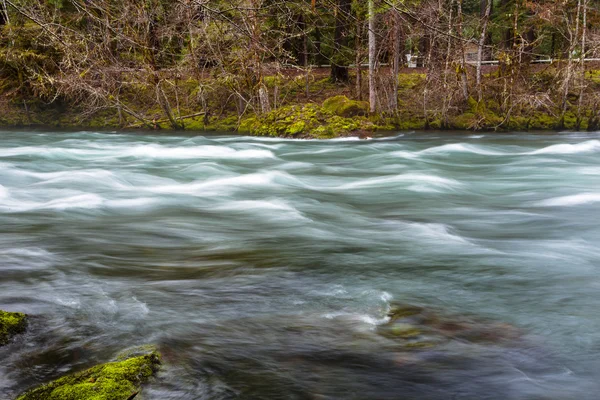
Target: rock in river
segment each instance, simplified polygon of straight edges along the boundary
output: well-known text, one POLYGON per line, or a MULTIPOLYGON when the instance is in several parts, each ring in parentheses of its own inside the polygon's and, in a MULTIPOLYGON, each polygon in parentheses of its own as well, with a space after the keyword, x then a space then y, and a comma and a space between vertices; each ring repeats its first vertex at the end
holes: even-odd
POLYGON ((0 346, 6 345, 14 335, 20 334, 25 332, 27 325, 27 317, 25 314, 21 313, 8 312, 0 310, 0 346))
POLYGON ((385 337, 396 340, 407 348, 415 348, 432 347, 437 344, 446 343, 452 341, 459 341, 463 343, 480 343, 499 344, 516 340, 523 334, 516 328, 507 324, 483 321, 463 316, 447 316, 425 308, 409 305, 395 305, 388 314, 389 322, 378 327, 378 333, 385 337))
POLYGON ((17 400, 129 400, 135 398, 140 389, 141 385, 157 372, 160 364, 160 355, 154 347, 145 346, 124 352, 116 357, 115 361, 93 367, 87 370, 68 375, 29 391, 19 396, 17 400))

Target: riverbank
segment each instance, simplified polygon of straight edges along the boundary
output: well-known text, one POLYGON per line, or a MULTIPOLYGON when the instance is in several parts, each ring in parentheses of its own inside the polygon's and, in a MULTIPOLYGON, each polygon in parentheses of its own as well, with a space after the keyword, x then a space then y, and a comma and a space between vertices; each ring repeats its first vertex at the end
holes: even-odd
MULTIPOLYGON (((517 104, 506 110, 491 95, 478 102, 472 96, 463 101, 454 102, 452 107, 447 107, 433 95, 429 104, 423 104, 423 93, 431 90, 427 77, 423 72, 404 72, 398 76, 399 88, 399 107, 396 113, 369 113, 369 103, 357 99, 352 85, 332 84, 327 76, 320 75, 302 76, 294 75, 265 78, 269 92, 274 92, 269 111, 260 113, 235 101, 218 97, 218 93, 207 93, 206 87, 214 87, 222 84, 213 79, 178 81, 173 91, 165 91, 166 102, 156 102, 153 85, 133 85, 122 93, 117 102, 90 110, 88 106, 59 97, 49 101, 6 89, 9 85, 3 82, 4 93, 0 95, 0 128, 87 129, 128 131, 142 128, 150 130, 204 132, 229 132, 247 135, 301 138, 329 138, 345 136, 368 136, 377 131, 436 130, 505 131, 597 130, 599 120, 591 110, 578 113, 570 108, 564 114, 549 105, 547 94, 531 94, 527 100, 528 104, 517 104)), ((550 86, 549 71, 538 71, 532 77, 550 86)), ((596 75, 590 72, 590 85, 598 85, 596 75)))

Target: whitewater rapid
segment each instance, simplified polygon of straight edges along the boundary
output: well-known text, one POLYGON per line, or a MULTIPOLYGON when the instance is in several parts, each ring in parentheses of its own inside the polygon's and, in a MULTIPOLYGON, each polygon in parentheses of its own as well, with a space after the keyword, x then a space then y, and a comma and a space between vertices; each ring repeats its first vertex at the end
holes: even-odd
POLYGON ((523 134, 405 133, 362 140, 309 141, 212 135, 167 136, 148 133, 46 132, 0 132, 0 309, 25 312, 33 316, 28 335, 0 351, 0 399, 11 399, 26 388, 108 359, 127 346, 156 342, 165 353, 165 368, 145 393, 145 399, 469 399, 596 399, 600 386, 600 316, 600 224, 600 134, 523 134), (406 303, 511 324, 527 338, 519 346, 470 346, 466 355, 458 348, 419 353, 421 363, 405 367, 376 333, 394 303, 406 303))

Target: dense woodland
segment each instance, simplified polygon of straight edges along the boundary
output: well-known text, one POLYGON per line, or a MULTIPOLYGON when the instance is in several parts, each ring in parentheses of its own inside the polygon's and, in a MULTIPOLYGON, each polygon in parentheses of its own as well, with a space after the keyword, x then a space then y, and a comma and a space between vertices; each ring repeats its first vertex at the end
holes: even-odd
POLYGON ((345 95, 355 111, 339 117, 360 118, 358 125, 339 120, 339 130, 437 128, 488 129, 598 129, 600 110, 600 39, 600 0, 591 0, 189 0, 0 0, 0 124, 12 125, 56 122, 64 126, 77 125, 187 129, 238 129, 267 134, 302 134, 312 126, 303 124, 291 131, 265 129, 266 122, 295 122, 303 118, 327 119, 328 111, 319 107, 327 97, 345 95))

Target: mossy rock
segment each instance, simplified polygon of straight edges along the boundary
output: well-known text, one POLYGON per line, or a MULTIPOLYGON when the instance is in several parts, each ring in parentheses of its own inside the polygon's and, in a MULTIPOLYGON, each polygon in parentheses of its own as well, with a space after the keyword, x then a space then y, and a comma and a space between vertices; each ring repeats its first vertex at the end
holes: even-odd
POLYGON ((498 344, 518 340, 521 336, 521 332, 516 328, 508 324, 479 320, 459 315, 443 315, 433 310, 406 304, 399 304, 393 306, 388 314, 389 322, 378 327, 378 333, 386 338, 391 339, 411 348, 425 348, 455 340, 465 343, 477 343, 498 344))
POLYGON ((397 305, 392 308, 388 313, 388 317, 391 323, 399 319, 415 316, 420 314, 423 312, 423 308, 421 307, 410 305, 406 305, 397 305))
POLYGON ((389 334, 394 337, 405 338, 412 338, 420 335, 421 331, 413 325, 406 323, 396 323, 391 325, 389 330, 389 334))
POLYGON ((324 101, 323 105, 323 109, 337 116, 347 118, 359 116, 367 116, 369 112, 369 102, 351 100, 342 95, 339 96, 332 97, 324 101))
POLYGON ((352 132, 364 130, 373 130, 373 125, 364 117, 345 118, 337 115, 316 104, 306 104, 281 107, 266 114, 257 116, 251 116, 242 120, 237 132, 262 136, 318 138, 322 139, 335 137, 352 132))
POLYGON ((160 356, 154 347, 144 347, 128 351, 117 357, 117 361, 96 366, 84 371, 63 377, 18 396, 17 400, 127 400, 133 398, 139 391, 141 385, 157 372, 160 364, 160 356))
POLYGON ((8 312, 0 310, 0 346, 6 345, 14 335, 20 334, 25 332, 27 325, 27 317, 25 314, 21 313, 8 312))

